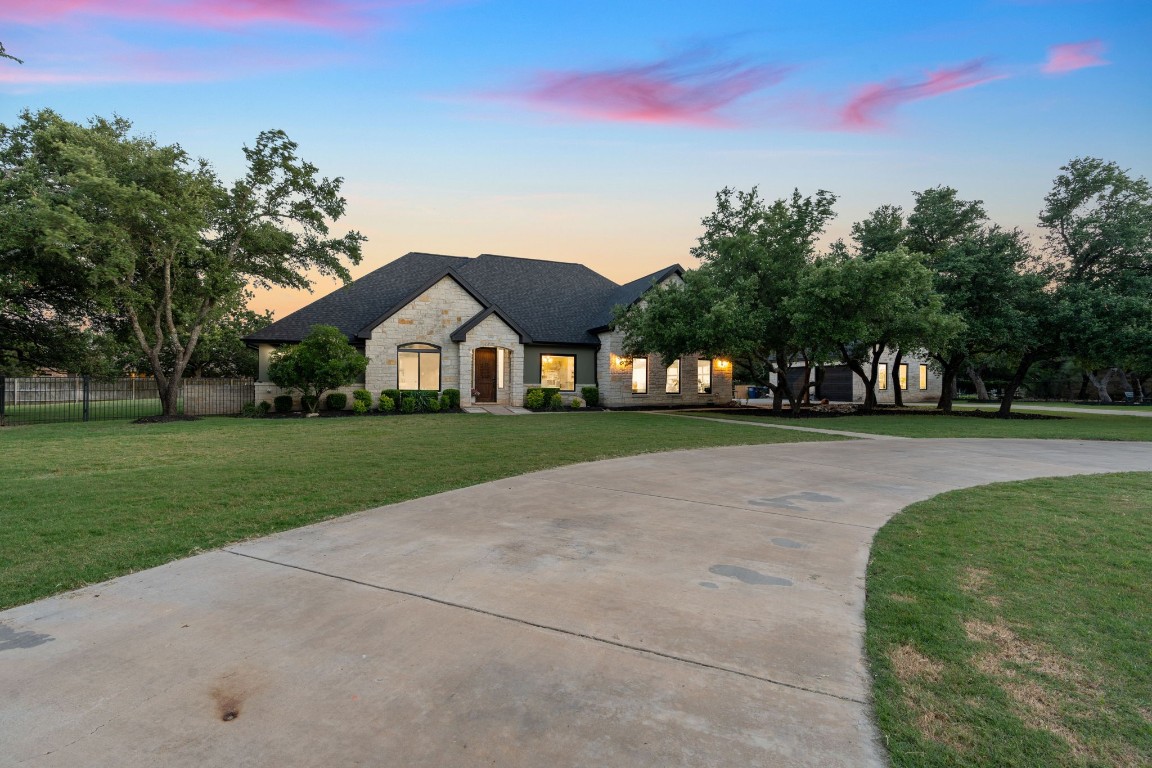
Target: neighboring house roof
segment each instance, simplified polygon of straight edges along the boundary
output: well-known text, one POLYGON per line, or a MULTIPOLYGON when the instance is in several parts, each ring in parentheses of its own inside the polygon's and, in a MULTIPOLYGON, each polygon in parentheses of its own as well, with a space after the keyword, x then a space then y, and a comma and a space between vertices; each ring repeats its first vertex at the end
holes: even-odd
POLYGON ((486 254, 471 258, 412 252, 244 338, 249 342, 291 343, 301 341, 315 324, 335 325, 351 339, 367 338, 374 328, 446 276, 453 278, 485 308, 452 333, 453 340, 461 341, 474 326, 493 313, 520 334, 522 342, 542 344, 598 344, 595 333, 608 327, 614 306, 632 304, 649 288, 672 273, 683 274, 678 264, 621 286, 582 265, 486 254))

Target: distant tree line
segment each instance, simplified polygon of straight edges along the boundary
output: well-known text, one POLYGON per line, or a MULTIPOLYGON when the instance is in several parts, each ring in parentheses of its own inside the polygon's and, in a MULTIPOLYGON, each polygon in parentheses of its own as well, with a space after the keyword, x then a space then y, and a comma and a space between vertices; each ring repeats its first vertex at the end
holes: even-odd
POLYGON ((1118 380, 1142 399, 1141 380, 1152 374, 1152 194, 1148 182, 1098 158, 1077 158, 1061 168, 1038 219, 1044 241, 1036 248, 1019 229, 1006 229, 990 221, 980 200, 961 200, 956 189, 942 186, 915 193, 912 211, 884 204, 851 228, 851 242, 836 241, 822 254, 816 244, 834 214, 835 195, 825 191, 766 202, 755 188, 747 192, 725 188, 716 195, 716 210, 703 219, 704 233, 692 253, 703 262, 682 281, 617 314, 629 350, 637 354, 657 353, 668 361, 692 352, 731 357, 746 380, 770 390, 777 411, 787 402, 795 415, 816 366, 836 361, 847 365, 865 386, 865 409, 875 406, 879 361, 884 354, 927 356, 943 379, 939 408, 950 412, 957 377, 964 376, 983 389, 982 372, 1003 371, 1000 414, 1005 416, 1034 365, 1077 367, 1107 403, 1109 383, 1118 380), (802 370, 799 387, 787 374, 802 370))

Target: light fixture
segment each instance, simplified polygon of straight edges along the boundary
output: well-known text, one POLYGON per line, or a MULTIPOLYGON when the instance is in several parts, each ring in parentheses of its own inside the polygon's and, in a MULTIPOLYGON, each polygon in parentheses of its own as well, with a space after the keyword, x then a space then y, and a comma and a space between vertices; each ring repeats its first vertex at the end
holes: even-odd
POLYGON ((717 369, 724 370, 729 368, 731 364, 729 360, 719 359, 716 362, 717 369))

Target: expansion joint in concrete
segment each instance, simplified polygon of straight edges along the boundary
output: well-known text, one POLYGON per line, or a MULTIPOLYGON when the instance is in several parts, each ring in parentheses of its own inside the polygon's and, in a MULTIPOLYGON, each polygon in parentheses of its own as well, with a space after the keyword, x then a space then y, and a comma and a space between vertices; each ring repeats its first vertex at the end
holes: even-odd
POLYGON ((314 569, 261 557, 224 548, 223 552, 276 566, 283 567, 394 594, 401 595, 506 621, 533 628, 564 635, 697 667, 730 674, 768 684, 852 703, 867 705, 867 701, 851 697, 839 695, 742 671, 589 634, 535 622, 505 614, 451 601, 425 594, 381 585, 314 569))

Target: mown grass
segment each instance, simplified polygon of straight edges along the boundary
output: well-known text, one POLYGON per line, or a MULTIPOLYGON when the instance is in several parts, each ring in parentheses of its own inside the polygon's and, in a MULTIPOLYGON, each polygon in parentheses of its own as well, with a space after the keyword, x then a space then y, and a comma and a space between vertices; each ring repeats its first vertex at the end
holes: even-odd
POLYGON ((697 414, 738 420, 918 438, 1014 438, 1152 441, 1152 418, 1135 416, 1073 413, 1069 412, 1052 419, 1021 419, 1006 420, 959 415, 945 415, 934 413, 874 416, 846 416, 834 418, 797 419, 705 413, 697 414))
POLYGON ((734 429, 728 425, 634 413, 588 413, 509 417, 451 415, 281 420, 205 419, 201 421, 146 425, 107 422, 4 428, 0 437, 0 609, 248 538, 296 527, 330 517, 500 478, 560 465, 633 454, 689 448, 827 439, 821 436, 775 430, 734 429))
POLYGON ((877 717, 894 766, 1152 766, 1152 476, 1152 472, 1007 483, 948 493, 907 508, 886 525, 875 538, 867 579, 866 646, 873 674, 877 717))

